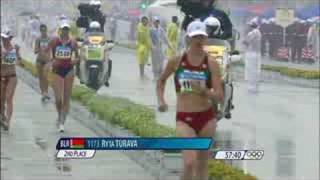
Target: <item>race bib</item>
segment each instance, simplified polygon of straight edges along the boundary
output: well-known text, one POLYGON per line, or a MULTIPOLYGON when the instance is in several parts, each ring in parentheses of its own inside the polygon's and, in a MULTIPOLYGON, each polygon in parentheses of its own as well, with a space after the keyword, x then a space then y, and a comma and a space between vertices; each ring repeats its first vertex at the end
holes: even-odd
POLYGON ((58 46, 57 48, 56 46, 55 57, 58 59, 71 59, 72 53, 72 49, 69 47, 62 46, 58 46))
POLYGON ((185 70, 178 75, 179 79, 179 83, 181 88, 181 92, 193 92, 191 83, 192 84, 193 83, 197 84, 201 87, 206 87, 206 82, 208 78, 207 77, 205 73, 206 72, 201 72, 185 70))
POLYGON ((9 53, 4 57, 3 64, 7 64, 12 65, 10 64, 15 64, 17 60, 17 56, 16 52, 11 52, 9 53))
POLYGON ((40 48, 43 50, 48 48, 49 42, 48 40, 40 40, 39 44, 40 42, 40 48))

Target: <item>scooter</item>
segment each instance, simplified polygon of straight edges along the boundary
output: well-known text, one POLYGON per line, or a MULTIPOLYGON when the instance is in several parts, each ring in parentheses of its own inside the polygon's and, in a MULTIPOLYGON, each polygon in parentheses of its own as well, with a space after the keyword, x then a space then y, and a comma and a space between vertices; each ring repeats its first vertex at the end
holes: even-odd
POLYGON ((78 38, 77 40, 79 45, 80 63, 78 67, 77 66, 78 71, 77 75, 78 75, 81 84, 84 84, 90 88, 96 90, 98 90, 104 85, 109 88, 109 80, 111 76, 112 66, 112 62, 110 58, 109 59, 109 54, 112 49, 114 45, 113 41, 104 41, 104 36, 101 34, 92 34, 88 36, 86 43, 83 39, 78 38))

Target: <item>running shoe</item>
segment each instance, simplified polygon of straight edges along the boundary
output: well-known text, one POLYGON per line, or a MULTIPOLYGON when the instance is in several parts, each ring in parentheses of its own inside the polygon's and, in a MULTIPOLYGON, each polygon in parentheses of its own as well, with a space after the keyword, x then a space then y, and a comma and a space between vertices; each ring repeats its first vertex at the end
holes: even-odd
POLYGON ((59 132, 62 133, 64 132, 64 125, 63 124, 59 124, 59 132))
POLYGON ((46 97, 44 96, 42 96, 41 101, 43 103, 47 102, 46 101, 46 97))
POLYGON ((0 123, 1 121, 1 126, 3 126, 4 130, 7 131, 9 130, 9 123, 4 115, 1 115, 1 119, 0 123))
POLYGON ((46 102, 50 101, 51 97, 50 99, 50 96, 46 95, 45 97, 45 101, 48 101, 46 102))

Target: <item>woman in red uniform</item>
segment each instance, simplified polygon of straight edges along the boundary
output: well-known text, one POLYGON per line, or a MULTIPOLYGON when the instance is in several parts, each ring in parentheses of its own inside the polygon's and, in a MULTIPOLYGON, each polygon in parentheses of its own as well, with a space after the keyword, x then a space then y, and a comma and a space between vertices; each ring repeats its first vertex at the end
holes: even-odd
MULTIPOLYGON (((159 109, 161 111, 166 111, 168 107, 164 98, 164 92, 166 81, 170 75, 174 73, 174 77, 177 94, 176 130, 179 137, 213 137, 216 127, 216 113, 209 102, 209 99, 213 98, 219 101, 223 101, 223 92, 221 82, 220 72, 218 63, 204 51, 204 46, 207 41, 206 25, 199 21, 194 21, 187 27, 187 34, 190 39, 189 47, 182 57, 175 57, 169 60, 164 72, 158 82, 158 96, 160 104, 159 109)), ((195 179, 208 180, 208 167, 209 151, 189 151, 183 151, 184 165, 184 170, 181 179, 183 180, 195 178, 195 179)))
POLYGON ((70 38, 69 35, 70 26, 68 23, 64 23, 60 26, 61 30, 61 33, 59 37, 55 38, 50 42, 50 46, 52 50, 52 63, 53 79, 52 86, 54 91, 56 103, 56 108, 58 113, 58 117, 57 124, 60 132, 64 132, 64 126, 69 109, 70 99, 74 78, 74 73, 73 66, 79 62, 79 58, 76 41, 70 38), (72 55, 75 54, 75 60, 72 60, 72 55))
POLYGON ((9 30, 6 31, 2 33, 1 34, 1 72, 1 90, 0 88, 1 94, 1 123, 3 126, 5 130, 9 130, 11 117, 12 117, 13 107, 13 99, 17 83, 16 70, 15 66, 18 62, 20 64, 18 65, 23 65, 21 60, 22 60, 19 49, 19 45, 12 45, 11 41, 13 37, 13 36, 9 30))

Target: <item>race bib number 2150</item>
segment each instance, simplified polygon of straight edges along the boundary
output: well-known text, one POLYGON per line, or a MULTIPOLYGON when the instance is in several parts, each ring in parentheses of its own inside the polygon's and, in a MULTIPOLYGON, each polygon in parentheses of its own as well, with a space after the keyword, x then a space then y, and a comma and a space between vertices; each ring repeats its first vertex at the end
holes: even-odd
POLYGON ((57 59, 70 59, 72 54, 72 49, 69 47, 58 46, 56 49, 55 56, 57 59))

